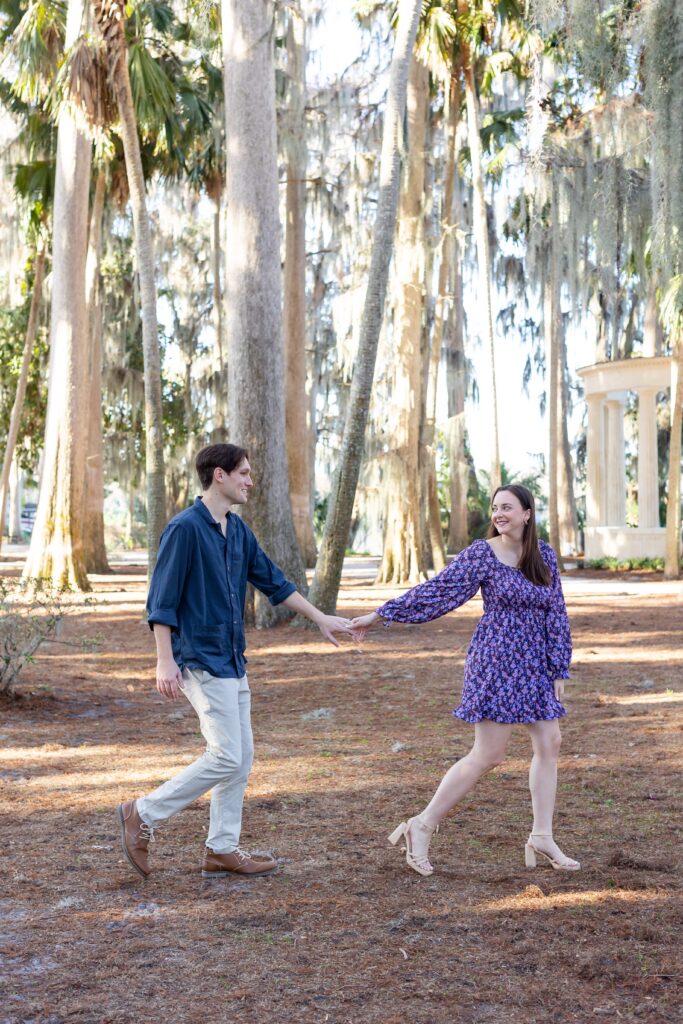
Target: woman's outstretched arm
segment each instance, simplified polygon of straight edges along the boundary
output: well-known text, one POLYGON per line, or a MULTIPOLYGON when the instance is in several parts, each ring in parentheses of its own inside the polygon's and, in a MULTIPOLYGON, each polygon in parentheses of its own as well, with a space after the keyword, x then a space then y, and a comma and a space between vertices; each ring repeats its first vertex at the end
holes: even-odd
POLYGON ((476 541, 465 549, 443 570, 431 579, 412 588, 400 597, 388 601, 373 612, 353 620, 352 627, 356 639, 362 639, 367 629, 381 620, 388 626, 391 622, 412 623, 421 623, 433 620, 464 604, 473 597, 488 574, 491 564, 485 541, 476 541))

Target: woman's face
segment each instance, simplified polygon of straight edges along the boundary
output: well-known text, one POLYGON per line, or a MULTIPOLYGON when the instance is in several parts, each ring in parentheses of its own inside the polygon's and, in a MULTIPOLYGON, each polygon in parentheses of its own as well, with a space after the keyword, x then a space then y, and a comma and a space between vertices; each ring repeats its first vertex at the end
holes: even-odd
POLYGON ((531 514, 530 510, 525 509, 517 497, 511 491, 500 490, 495 496, 492 506, 492 521, 500 535, 522 535, 525 523, 528 522, 531 514))

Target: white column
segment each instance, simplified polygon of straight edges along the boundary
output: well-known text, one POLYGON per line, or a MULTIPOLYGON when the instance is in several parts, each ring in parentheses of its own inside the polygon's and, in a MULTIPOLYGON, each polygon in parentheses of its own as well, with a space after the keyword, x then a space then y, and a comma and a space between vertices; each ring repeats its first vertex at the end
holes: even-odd
POLYGON ((638 523, 640 527, 651 528, 659 526, 658 465, 656 409, 657 388, 638 388, 638 523))
POLYGON ((607 414, 607 434, 606 457, 607 465, 606 522, 607 526, 624 526, 626 521, 626 490, 625 467, 624 423, 625 400, 620 396, 611 396, 605 403, 607 414))
POLYGON ((587 428, 586 451, 587 484, 586 503, 586 526, 591 527, 604 526, 605 518, 603 465, 604 461, 603 394, 592 394, 586 396, 587 408, 587 428))

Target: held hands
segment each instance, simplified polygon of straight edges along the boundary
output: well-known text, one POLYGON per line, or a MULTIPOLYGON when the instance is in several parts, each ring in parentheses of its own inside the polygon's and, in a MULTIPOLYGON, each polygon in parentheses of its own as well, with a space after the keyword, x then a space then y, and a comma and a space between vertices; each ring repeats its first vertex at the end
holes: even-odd
POLYGON ((339 633, 347 635, 351 635, 351 620, 335 615, 320 614, 315 620, 316 624, 320 630, 324 638, 338 648, 340 645, 334 634, 339 633))
POLYGON ((156 685, 157 689, 164 697, 174 700, 178 698, 182 684, 182 678, 181 673, 177 665, 173 659, 167 660, 167 659, 157 661, 156 676, 156 685))
POLYGON ((358 642, 362 642, 365 638, 368 629, 379 620, 378 614, 374 611, 362 616, 358 616, 351 621, 351 632, 354 639, 358 642))

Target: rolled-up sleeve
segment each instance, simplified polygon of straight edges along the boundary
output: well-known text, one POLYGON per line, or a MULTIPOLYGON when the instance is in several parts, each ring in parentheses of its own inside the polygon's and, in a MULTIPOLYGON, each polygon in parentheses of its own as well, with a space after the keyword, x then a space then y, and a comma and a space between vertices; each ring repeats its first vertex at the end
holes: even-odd
POLYGON ((190 537, 180 524, 171 523, 166 528, 161 537, 157 560, 150 585, 147 603, 148 624, 152 630, 155 623, 167 625, 173 630, 178 630, 178 611, 190 566, 191 558, 190 537))
POLYGON ((251 539, 249 565, 246 579, 270 600, 271 605, 278 605, 296 591, 296 586, 286 578, 281 569, 269 559, 252 534, 251 539))

